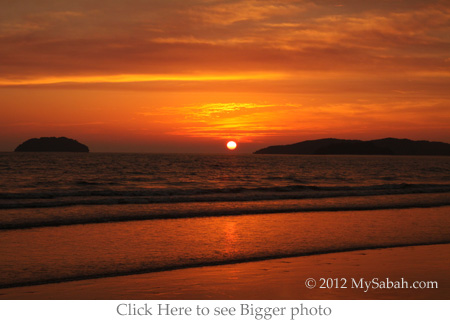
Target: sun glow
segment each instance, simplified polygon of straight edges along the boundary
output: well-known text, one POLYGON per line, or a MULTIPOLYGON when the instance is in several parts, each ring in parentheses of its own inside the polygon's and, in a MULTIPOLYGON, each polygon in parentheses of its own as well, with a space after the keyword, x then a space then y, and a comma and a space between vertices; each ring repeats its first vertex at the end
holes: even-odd
POLYGON ((232 141, 230 141, 227 143, 227 147, 229 150, 233 150, 236 149, 237 145, 236 142, 232 141))

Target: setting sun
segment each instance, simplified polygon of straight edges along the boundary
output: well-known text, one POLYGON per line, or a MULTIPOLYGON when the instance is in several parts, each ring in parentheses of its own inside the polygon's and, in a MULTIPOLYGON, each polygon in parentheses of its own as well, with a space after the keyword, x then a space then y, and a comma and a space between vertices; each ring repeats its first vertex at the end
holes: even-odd
POLYGON ((229 150, 233 150, 236 149, 237 145, 236 142, 232 141, 230 141, 227 143, 227 147, 229 150))

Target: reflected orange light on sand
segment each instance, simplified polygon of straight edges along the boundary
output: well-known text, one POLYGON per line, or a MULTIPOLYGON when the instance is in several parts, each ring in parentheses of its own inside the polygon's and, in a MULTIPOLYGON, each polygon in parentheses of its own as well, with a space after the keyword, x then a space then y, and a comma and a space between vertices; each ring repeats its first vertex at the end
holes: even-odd
POLYGON ((223 252, 224 250, 225 255, 231 255, 237 253, 239 250, 239 239, 237 235, 237 233, 236 222, 232 221, 227 221, 224 226, 224 236, 225 240, 224 247, 223 252))

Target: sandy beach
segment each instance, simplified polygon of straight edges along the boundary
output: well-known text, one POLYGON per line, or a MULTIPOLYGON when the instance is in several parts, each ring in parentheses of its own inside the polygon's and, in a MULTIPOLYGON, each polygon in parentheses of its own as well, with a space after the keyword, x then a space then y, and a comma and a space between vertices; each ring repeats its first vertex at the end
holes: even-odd
POLYGON ((87 300, 102 299, 110 300, 125 299, 159 300, 194 299, 236 300, 249 299, 254 300, 337 299, 430 299, 450 300, 450 275, 447 270, 450 265, 450 244, 437 245, 401 247, 345 252, 270 260, 245 263, 175 270, 170 271, 105 278, 4 289, 0 290, 0 299, 83 299, 87 300), (358 283, 361 277, 368 281, 377 278, 378 284, 377 288, 357 288, 352 278, 358 283), (437 288, 412 289, 414 281, 437 281, 437 288), (388 278, 391 282, 403 281, 411 288, 381 288, 388 278), (319 288, 323 283, 321 279, 333 279, 334 285, 347 286, 347 288, 319 288), (309 278, 314 278, 317 283, 316 288, 308 289, 304 282, 309 278))

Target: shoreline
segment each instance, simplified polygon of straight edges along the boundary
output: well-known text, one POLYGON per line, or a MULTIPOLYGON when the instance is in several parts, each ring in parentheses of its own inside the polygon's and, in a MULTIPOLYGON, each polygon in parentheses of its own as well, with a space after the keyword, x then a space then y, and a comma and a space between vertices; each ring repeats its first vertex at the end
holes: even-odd
POLYGON ((160 300, 164 299, 203 300, 211 299, 218 300, 270 300, 321 299, 325 300, 342 299, 429 299, 450 300, 450 275, 447 270, 450 265, 450 244, 439 244, 388 248, 379 248, 275 259, 214 266, 205 266, 150 273, 112 277, 0 289, 0 300, 22 299, 26 300, 37 299, 58 300, 112 300, 125 299, 160 300), (394 282, 404 280, 411 283, 418 281, 438 282, 438 288, 417 289, 407 288, 389 289, 385 288, 367 289, 355 288, 352 279, 358 282, 362 278, 368 281, 376 278, 380 283, 388 279, 394 282), (319 288, 320 278, 335 280, 334 284, 346 281, 348 288, 319 288), (306 288, 305 280, 313 277, 317 282, 317 286, 312 289, 306 288))

